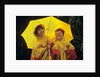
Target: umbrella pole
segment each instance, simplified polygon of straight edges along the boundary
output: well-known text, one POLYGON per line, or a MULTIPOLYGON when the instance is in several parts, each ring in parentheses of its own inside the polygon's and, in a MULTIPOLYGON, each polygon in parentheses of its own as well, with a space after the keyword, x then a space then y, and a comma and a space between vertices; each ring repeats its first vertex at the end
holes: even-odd
POLYGON ((53 59, 51 57, 50 48, 49 50, 49 60, 53 59))

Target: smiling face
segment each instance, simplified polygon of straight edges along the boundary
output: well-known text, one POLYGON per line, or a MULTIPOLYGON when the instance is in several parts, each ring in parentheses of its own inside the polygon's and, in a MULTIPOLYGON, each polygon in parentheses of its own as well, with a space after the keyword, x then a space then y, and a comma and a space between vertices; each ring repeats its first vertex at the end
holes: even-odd
POLYGON ((61 40, 63 39, 64 33, 61 31, 59 30, 55 32, 56 40, 60 41, 61 40))
POLYGON ((44 36, 45 32, 45 30, 43 26, 44 25, 38 25, 35 30, 34 33, 35 35, 40 37, 44 36))
POLYGON ((43 36, 45 32, 44 29, 41 28, 37 30, 37 35, 39 36, 43 36))

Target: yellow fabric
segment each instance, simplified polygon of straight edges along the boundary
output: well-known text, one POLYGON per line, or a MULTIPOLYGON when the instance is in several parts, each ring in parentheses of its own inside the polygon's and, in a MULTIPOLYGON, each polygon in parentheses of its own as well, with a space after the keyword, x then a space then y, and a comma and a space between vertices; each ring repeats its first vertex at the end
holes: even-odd
POLYGON ((35 47, 36 40, 37 40, 34 34, 32 33, 34 32, 36 27, 38 26, 36 25, 43 24, 45 29, 45 34, 49 36, 51 40, 54 36, 55 38, 55 30, 59 28, 60 28, 64 29, 65 33, 64 37, 66 38, 66 41, 71 41, 73 38, 71 30, 70 25, 52 16, 48 16, 50 17, 47 17, 35 20, 31 20, 28 25, 27 27, 21 35, 25 40, 26 43, 28 48, 32 49, 33 47, 34 45, 35 47))
POLYGON ((41 57, 41 59, 46 60, 48 59, 49 56, 49 50, 47 50, 47 43, 46 42, 47 42, 48 38, 47 36, 43 36, 43 37, 37 37, 37 42, 33 48, 32 53, 34 55, 34 58, 38 58, 41 57), (44 54, 44 55, 43 54, 44 54), (42 55, 43 55, 43 56, 42 55), (42 56, 42 57, 41 56, 42 56))

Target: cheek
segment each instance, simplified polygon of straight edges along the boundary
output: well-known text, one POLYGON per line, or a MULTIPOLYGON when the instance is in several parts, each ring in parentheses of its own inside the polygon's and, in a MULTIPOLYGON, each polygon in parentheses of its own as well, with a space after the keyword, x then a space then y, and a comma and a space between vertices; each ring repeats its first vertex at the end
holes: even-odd
POLYGON ((42 32, 40 31, 36 32, 39 34, 42 32))
POLYGON ((62 33, 61 37, 62 39, 64 35, 62 33))
POLYGON ((43 29, 42 33, 46 32, 44 31, 43 29))
POLYGON ((63 35, 60 37, 63 38, 63 35))

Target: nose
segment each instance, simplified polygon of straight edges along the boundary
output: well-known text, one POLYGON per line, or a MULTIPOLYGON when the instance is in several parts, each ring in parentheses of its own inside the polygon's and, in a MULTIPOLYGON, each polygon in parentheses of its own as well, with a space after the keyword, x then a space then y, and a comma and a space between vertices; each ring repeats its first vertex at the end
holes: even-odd
POLYGON ((41 31, 44 32, 44 30, 41 31))

